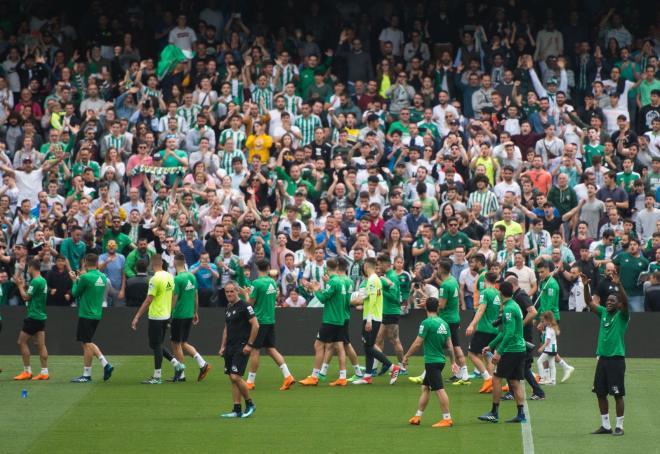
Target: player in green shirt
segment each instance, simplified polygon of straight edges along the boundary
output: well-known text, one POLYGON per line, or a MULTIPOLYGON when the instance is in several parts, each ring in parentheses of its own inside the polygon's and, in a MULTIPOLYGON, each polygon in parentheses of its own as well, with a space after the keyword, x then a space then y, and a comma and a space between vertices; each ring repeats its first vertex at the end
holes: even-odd
POLYGON ((174 287, 174 280, 172 275, 166 270, 168 265, 163 260, 160 254, 154 254, 151 258, 151 264, 155 273, 149 281, 147 297, 138 310, 131 323, 131 327, 135 332, 140 317, 148 310, 148 331, 149 345, 154 353, 154 373, 152 377, 142 381, 142 384, 154 385, 162 383, 162 361, 164 356, 174 366, 175 376, 179 376, 185 370, 185 365, 179 362, 163 345, 172 310, 172 302, 174 287))
POLYGON ((97 356, 104 370, 103 380, 107 381, 111 376, 114 369, 104 356, 100 349, 92 340, 102 316, 102 309, 106 299, 108 283, 108 278, 98 270, 98 258, 96 254, 90 253, 85 256, 85 265, 80 275, 70 270, 70 277, 73 282, 72 293, 73 298, 77 300, 78 310, 77 340, 82 343, 84 368, 81 376, 70 380, 74 383, 86 383, 92 381, 92 359, 97 356))
POLYGON ((348 385, 346 374, 346 357, 343 342, 344 338, 345 308, 347 295, 350 295, 350 285, 338 275, 338 263, 336 259, 328 259, 326 263, 327 275, 323 277, 325 283, 322 289, 320 282, 313 282, 314 295, 323 305, 322 323, 317 335, 314 345, 315 352, 314 367, 311 375, 299 382, 304 386, 317 386, 325 352, 334 348, 337 352, 340 370, 338 379, 330 384, 330 386, 344 386, 348 385))
POLYGON ((379 376, 390 371, 391 378, 390 383, 394 384, 397 380, 400 367, 391 363, 382 351, 375 346, 376 338, 382 321, 383 307, 383 293, 382 284, 380 279, 376 272, 377 266, 377 262, 375 258, 370 257, 364 260, 363 273, 367 279, 366 286, 366 291, 364 295, 361 294, 356 298, 351 301, 351 305, 363 305, 363 315, 362 334, 363 346, 365 353, 365 362, 366 372, 363 378, 353 381, 353 384, 358 385, 372 384, 372 377, 374 365, 374 360, 381 361, 382 367, 379 376))
POLYGON ((458 366, 455 362, 454 353, 455 346, 452 342, 449 324, 438 315, 439 300, 431 296, 426 302, 425 306, 427 318, 421 324, 416 338, 404 356, 403 361, 404 366, 408 366, 409 358, 423 345, 424 352, 425 374, 422 385, 422 389, 416 414, 408 422, 412 425, 420 425, 422 416, 428 404, 430 392, 435 391, 438 398, 443 416, 442 420, 431 427, 451 427, 453 423, 449 409, 449 399, 444 388, 441 374, 446 362, 445 351, 449 356, 453 372, 458 373, 458 366))
POLYGON ((249 390, 254 389, 257 370, 259 366, 260 349, 264 348, 281 370, 284 380, 280 390, 288 390, 295 382, 285 362, 284 358, 275 347, 275 309, 278 290, 278 284, 269 276, 270 264, 266 259, 256 261, 256 265, 259 277, 253 281, 249 294, 244 289, 244 293, 248 298, 248 304, 252 305, 259 324, 259 331, 252 347, 247 384, 249 390))
POLYGON ((46 309, 47 287, 46 281, 41 275, 41 261, 32 258, 28 265, 28 272, 31 278, 28 289, 22 276, 18 274, 13 278, 21 297, 27 303, 27 315, 18 338, 18 342, 22 357, 24 368, 23 372, 13 378, 16 380, 49 380, 48 364, 48 353, 45 342, 45 323, 47 318, 46 309), (33 378, 30 363, 30 350, 28 344, 30 340, 34 342, 39 353, 41 365, 41 372, 33 378))
MULTIPOLYGON (((391 257, 387 254, 381 254, 378 258, 379 273, 383 290, 383 320, 376 339, 376 345, 382 352, 384 348, 384 340, 387 339, 392 346, 399 362, 399 367, 401 367, 404 352, 399 335, 399 320, 401 313, 401 293, 398 274, 391 267, 391 257)), ((407 371, 402 367, 399 374, 407 375, 407 371)))
POLYGON ((517 415, 506 422, 523 423, 527 422, 524 410, 525 399, 524 387, 521 383, 524 377, 524 367, 527 356, 526 347, 523 331, 523 315, 519 305, 513 299, 513 285, 506 281, 500 284, 499 290, 503 300, 501 324, 502 329, 495 339, 483 350, 484 355, 492 351, 492 361, 496 366, 493 376, 492 393, 492 407, 491 411, 479 417, 479 420, 495 423, 499 421, 498 413, 502 390, 502 379, 507 380, 517 405, 517 415))
POLYGON ((589 280, 585 274, 580 276, 584 285, 584 297, 591 310, 599 317, 600 321, 597 349, 596 353, 598 358, 594 380, 593 391, 597 396, 601 417, 601 426, 592 434, 612 434, 618 436, 624 435, 623 425, 624 413, 625 379, 625 336, 630 318, 627 295, 618 274, 615 273, 611 278, 617 293, 610 293, 606 300, 606 307, 599 305, 591 296, 589 288, 589 280), (613 395, 616 406, 616 426, 613 433, 610 422, 609 413, 608 394, 613 395))
MULTIPOLYGON (((540 315, 548 311, 552 311, 558 323, 560 319, 559 307, 560 287, 550 271, 550 266, 548 262, 542 261, 537 265, 537 269, 539 277, 539 284, 540 294, 538 298, 539 307, 535 320, 539 321, 540 315)), ((574 371, 574 367, 571 366, 558 354, 554 356, 555 362, 559 364, 563 370, 562 383, 568 380, 574 371)))
POLYGON ((495 287, 498 280, 498 274, 490 271, 485 273, 484 282, 484 288, 479 292, 478 308, 473 318, 466 331, 466 336, 473 336, 469 345, 469 356, 475 366, 481 375, 484 381, 480 392, 485 393, 490 392, 493 386, 492 381, 493 365, 488 357, 483 356, 482 351, 488 344, 494 340, 498 333, 498 329, 492 323, 499 318, 501 303, 499 291, 495 287))
MULTIPOLYGON (((199 352, 188 341, 191 325, 199 323, 198 306, 199 308, 197 285, 197 280, 195 276, 186 270, 185 258, 181 253, 174 256, 174 263, 177 274, 174 279, 173 303, 171 331, 172 352, 180 363, 184 363, 184 351, 194 358, 200 369, 197 381, 203 380, 212 366, 206 362, 199 352)), ((185 371, 179 376, 175 376, 174 381, 185 381, 185 371)))
POLYGON ((439 273, 442 283, 440 284, 438 296, 440 312, 440 316, 448 323, 451 333, 451 338, 454 348, 454 353, 459 369, 459 373, 455 375, 454 384, 459 385, 466 384, 470 384, 468 372, 464 354, 460 344, 459 332, 460 328, 459 299, 459 285, 457 280, 452 276, 451 272, 452 262, 448 259, 442 259, 439 265, 439 273))

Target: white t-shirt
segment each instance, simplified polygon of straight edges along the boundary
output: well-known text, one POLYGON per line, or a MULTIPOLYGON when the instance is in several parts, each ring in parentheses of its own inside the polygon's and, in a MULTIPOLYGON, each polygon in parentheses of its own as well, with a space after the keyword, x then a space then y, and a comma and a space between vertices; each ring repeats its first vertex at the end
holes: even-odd
POLYGON ((42 183, 43 177, 43 173, 42 169, 36 169, 29 173, 19 170, 15 170, 15 175, 16 185, 18 189, 18 203, 25 199, 29 199, 33 207, 38 203, 38 193, 43 190, 42 183))
POLYGON ((192 28, 188 27, 183 28, 175 27, 169 32, 169 43, 174 45, 183 51, 185 56, 190 59, 192 58, 192 49, 193 45, 197 40, 196 34, 192 28))
POLYGON ((512 180, 510 184, 503 181, 497 184, 494 188, 494 192, 499 202, 501 203, 504 196, 506 192, 513 192, 518 198, 521 194, 521 190, 518 183, 512 180))
POLYGON ((384 42, 390 41, 393 45, 393 49, 392 54, 395 56, 401 56, 401 52, 402 46, 404 42, 404 37, 403 32, 399 29, 395 29, 388 27, 381 31, 379 37, 379 41, 384 42))
POLYGON ((515 273, 518 278, 519 286, 521 288, 529 295, 532 295, 532 286, 536 284, 537 280, 534 272, 531 268, 527 266, 523 266, 522 268, 512 267, 506 271, 515 273))
POLYGON ((544 349, 544 353, 557 353, 557 338, 556 334, 554 330, 551 326, 546 326, 544 330, 544 336, 545 342, 550 341, 549 345, 546 345, 544 349))

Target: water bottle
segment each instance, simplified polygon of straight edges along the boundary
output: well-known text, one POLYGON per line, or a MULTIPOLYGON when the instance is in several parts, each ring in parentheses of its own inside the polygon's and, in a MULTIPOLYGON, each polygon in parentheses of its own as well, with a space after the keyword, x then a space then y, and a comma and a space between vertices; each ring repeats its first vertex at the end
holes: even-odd
POLYGON ((21 394, 21 398, 27 399, 26 398, 28 397, 28 393, 27 389, 22 389, 21 394))
POLYGON ((486 352, 486 357, 487 355, 488 360, 492 360, 492 359, 494 355, 491 351, 487 351, 489 352, 486 352))

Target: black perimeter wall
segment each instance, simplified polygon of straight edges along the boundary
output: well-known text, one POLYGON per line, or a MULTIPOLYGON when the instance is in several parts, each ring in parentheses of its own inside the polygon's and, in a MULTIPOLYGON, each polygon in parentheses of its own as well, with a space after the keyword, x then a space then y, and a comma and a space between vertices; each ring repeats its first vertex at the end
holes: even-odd
MULTIPOLYGON (((150 354, 147 343, 146 316, 140 321, 137 332, 132 331, 130 324, 137 308, 113 308, 105 310, 102 321, 96 333, 95 340, 107 355, 150 354)), ((278 349, 285 355, 313 355, 313 344, 321 319, 321 309, 300 309, 289 308, 277 310, 276 340, 278 349)), ((562 313, 561 315, 561 334, 559 338, 559 352, 566 357, 595 357, 599 321, 592 313, 562 313)), ((77 309, 49 307, 46 327, 48 351, 52 355, 77 355, 81 353, 80 345, 75 341, 77 309)), ((630 357, 660 358, 660 345, 657 327, 660 326, 660 313, 632 314, 626 339, 626 353, 630 357)), ((192 329, 190 342, 206 355, 217 354, 222 336, 224 310, 220 308, 200 308, 200 323, 192 329)), ((0 354, 7 355, 19 354, 16 341, 26 311, 25 307, 2 307, 2 330, 0 334, 0 354)), ((417 310, 408 316, 402 317, 400 323, 401 339, 406 350, 415 337, 420 323, 426 313, 417 310)), ((351 322, 351 339, 358 353, 362 353, 360 337, 361 314, 353 312, 351 322)), ((462 342, 465 350, 468 341, 464 338, 464 329, 471 318, 471 313, 462 313, 462 342)), ((386 353, 391 354, 391 349, 386 346, 386 353)))

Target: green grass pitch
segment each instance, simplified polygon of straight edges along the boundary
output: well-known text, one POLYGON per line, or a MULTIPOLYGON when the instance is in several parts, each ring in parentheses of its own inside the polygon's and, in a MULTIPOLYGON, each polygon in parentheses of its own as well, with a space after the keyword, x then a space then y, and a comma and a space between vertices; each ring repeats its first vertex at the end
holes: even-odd
MULTIPOLYGON (((253 418, 242 420, 220 420, 217 415, 232 408, 227 378, 223 375, 221 358, 208 358, 214 367, 205 381, 149 386, 138 384, 152 372, 150 357, 108 357, 115 366, 115 374, 109 382, 102 383, 100 364, 94 362, 94 383, 73 384, 68 381, 82 372, 81 357, 53 356, 49 361, 50 382, 13 382, 10 378, 21 370, 19 356, 0 357, 0 433, 0 453, 136 452, 244 452, 255 453, 406 452, 417 452, 512 453, 524 452, 520 425, 482 423, 475 418, 490 409, 490 396, 477 394, 480 380, 469 386, 447 386, 455 427, 448 429, 432 429, 431 425, 442 417, 436 399, 431 400, 420 427, 408 426, 407 421, 415 412, 419 389, 404 377, 394 386, 389 386, 387 378, 378 378, 372 386, 352 386, 336 389, 323 384, 314 389, 296 385, 286 393, 278 390, 281 379, 280 371, 269 358, 264 357, 257 378, 257 388, 251 393, 258 408, 253 418), (28 399, 20 398, 23 388, 28 389, 28 399)), ((643 453, 657 452, 657 430, 655 422, 660 402, 656 387, 660 360, 628 359, 625 437, 587 435, 600 424, 595 399, 590 391, 596 359, 568 359, 577 369, 569 382, 546 388, 548 398, 542 402, 529 402, 534 453, 592 452, 643 453)), ((290 357, 286 359, 297 380, 309 374, 312 359, 308 357, 290 357)), ((501 402, 501 419, 512 417, 516 409, 512 402, 501 402)), ((196 364, 189 357, 187 361, 189 380, 196 377, 196 364)), ((409 369, 414 373, 420 370, 421 362, 418 356, 409 369)), ((334 362, 328 376, 334 378, 338 372, 334 362)), ((171 365, 164 364, 164 375, 171 376, 171 365)), ((33 357, 33 369, 39 361, 33 357)))

